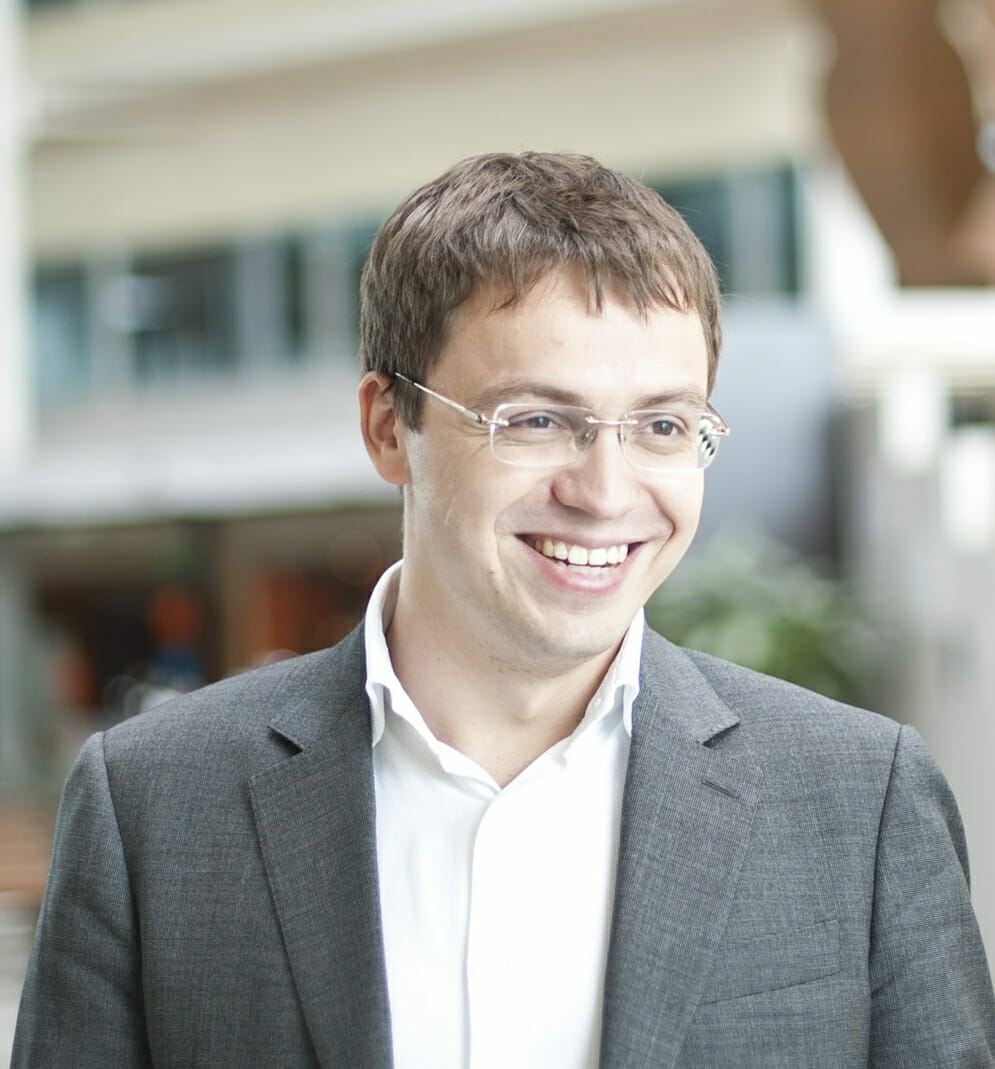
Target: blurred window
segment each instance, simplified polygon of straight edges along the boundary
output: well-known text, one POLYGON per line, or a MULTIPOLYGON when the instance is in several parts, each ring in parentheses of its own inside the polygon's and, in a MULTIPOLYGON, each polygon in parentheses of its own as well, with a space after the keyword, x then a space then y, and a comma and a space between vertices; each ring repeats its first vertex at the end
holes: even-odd
POLYGON ((950 399, 950 422, 952 427, 987 426, 995 423, 995 391, 979 391, 955 394, 950 399))
POLYGON ((771 170, 740 172, 723 175, 653 183, 653 188, 682 213, 717 264, 724 294, 730 296, 761 296, 799 293, 799 271, 796 175, 789 167, 771 170))
POLYGON ((84 400, 95 391, 170 388, 214 378, 296 364, 326 356, 314 343, 316 308, 327 318, 335 310, 335 327, 352 355, 355 330, 352 293, 348 291, 353 267, 344 231, 337 238, 343 268, 331 276, 316 269, 312 235, 284 234, 206 248, 164 253, 138 252, 115 261, 92 260, 36 270, 33 291, 33 337, 36 398, 43 409, 84 400))
POLYGON ((228 248, 134 258, 131 274, 118 281, 122 286, 119 329, 132 333, 131 359, 132 377, 140 385, 172 384, 232 371, 238 362, 234 292, 234 251, 228 248))
POLYGON ((306 311, 305 278, 306 270, 304 240, 295 234, 242 240, 234 249, 233 278, 233 312, 235 324, 235 362, 240 370, 258 370, 303 362, 307 354, 309 330, 306 311))
POLYGON ((349 226, 346 234, 349 266, 348 281, 352 312, 351 327, 351 335, 356 351, 358 351, 359 325, 359 298, 361 274, 373 241, 384 219, 374 221, 369 220, 349 226))
POLYGON ((361 270, 379 223, 362 220, 342 225, 315 227, 302 240, 302 258, 297 268, 300 280, 299 290, 306 348, 310 359, 317 362, 347 363, 354 367, 358 345, 358 289, 361 270))
POLYGON ((90 317, 85 270, 80 265, 40 269, 35 273, 33 291, 33 317, 34 387, 39 404, 44 407, 53 407, 88 393, 91 382, 90 317))
POLYGON ((278 245, 280 261, 283 302, 282 314, 285 342, 285 354, 288 359, 299 362, 305 354, 308 346, 306 287, 305 272, 306 268, 304 240, 297 236, 290 236, 283 239, 278 245))
POLYGON ((719 268, 724 288, 729 260, 729 244, 731 233, 728 216, 729 207, 725 180, 718 177, 705 178, 692 178, 681 181, 654 184, 653 188, 670 204, 682 214, 719 268))

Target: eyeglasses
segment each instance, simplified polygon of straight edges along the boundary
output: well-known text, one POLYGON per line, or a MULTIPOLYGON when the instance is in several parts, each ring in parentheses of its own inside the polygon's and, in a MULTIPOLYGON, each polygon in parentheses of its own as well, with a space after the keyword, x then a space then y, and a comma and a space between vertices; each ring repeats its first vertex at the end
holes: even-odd
POLYGON ((535 468, 559 468, 574 464, 592 444, 602 426, 616 428, 621 450, 628 463, 636 470, 662 476, 695 472, 707 468, 714 459, 721 439, 729 435, 730 429, 710 404, 705 411, 678 405, 671 410, 656 409, 632 411, 615 420, 598 419, 589 409, 577 406, 529 402, 502 403, 495 408, 492 417, 471 409, 395 371, 394 377, 462 414, 479 426, 488 429, 492 454, 499 461, 517 466, 535 468))

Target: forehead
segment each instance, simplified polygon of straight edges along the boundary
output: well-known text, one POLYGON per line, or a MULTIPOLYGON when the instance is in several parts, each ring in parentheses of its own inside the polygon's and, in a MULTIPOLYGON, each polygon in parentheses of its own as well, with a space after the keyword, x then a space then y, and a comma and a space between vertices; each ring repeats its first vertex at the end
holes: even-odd
POLYGON ((670 390, 694 389, 707 394, 708 358, 703 328, 697 313, 654 306, 644 314, 630 301, 617 292, 607 292, 601 309, 595 308, 587 283, 566 271, 548 274, 514 303, 506 304, 506 296, 493 288, 481 289, 458 310, 446 344, 431 377, 434 382, 459 390, 464 401, 501 392, 504 384, 526 381, 569 389, 594 405, 610 399, 621 403, 670 390))

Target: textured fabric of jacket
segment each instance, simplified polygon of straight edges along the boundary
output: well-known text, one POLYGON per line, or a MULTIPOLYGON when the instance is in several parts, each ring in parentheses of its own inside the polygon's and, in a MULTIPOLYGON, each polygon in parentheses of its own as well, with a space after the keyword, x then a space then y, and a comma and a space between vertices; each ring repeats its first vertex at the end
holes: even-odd
MULTIPOLYGON (((995 1008, 987 965, 969 899, 964 836, 949 789, 913 729, 676 646, 647 633, 627 777, 603 1016, 603 1069, 834 1069, 869 1066, 902 1069, 987 1069, 995 1064, 995 1008)), ((13 1069, 145 1067, 385 1069, 391 1064, 389 1011, 379 917, 370 731, 361 636, 357 631, 337 647, 216 684, 92 738, 83 748, 65 789, 47 887, 15 1035, 13 1069)))

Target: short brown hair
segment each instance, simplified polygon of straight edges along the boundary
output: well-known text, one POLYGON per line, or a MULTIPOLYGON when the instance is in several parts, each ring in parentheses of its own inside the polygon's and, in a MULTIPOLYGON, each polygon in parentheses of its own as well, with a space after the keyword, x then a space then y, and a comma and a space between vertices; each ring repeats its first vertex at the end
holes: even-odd
MULTIPOLYGON (((411 194, 381 227, 374 241, 361 280, 360 349, 363 369, 422 381, 442 353, 456 311, 483 286, 494 286, 501 295, 498 308, 511 305, 548 273, 561 267, 579 267, 588 285, 592 306, 601 311, 607 289, 619 291, 644 314, 655 306, 699 313, 709 356, 708 387, 713 386, 721 339, 718 280, 709 256, 680 214, 651 189, 580 154, 525 153, 473 155, 411 194)), ((397 397, 397 413, 414 429, 419 425, 421 392, 405 388, 397 397)))

